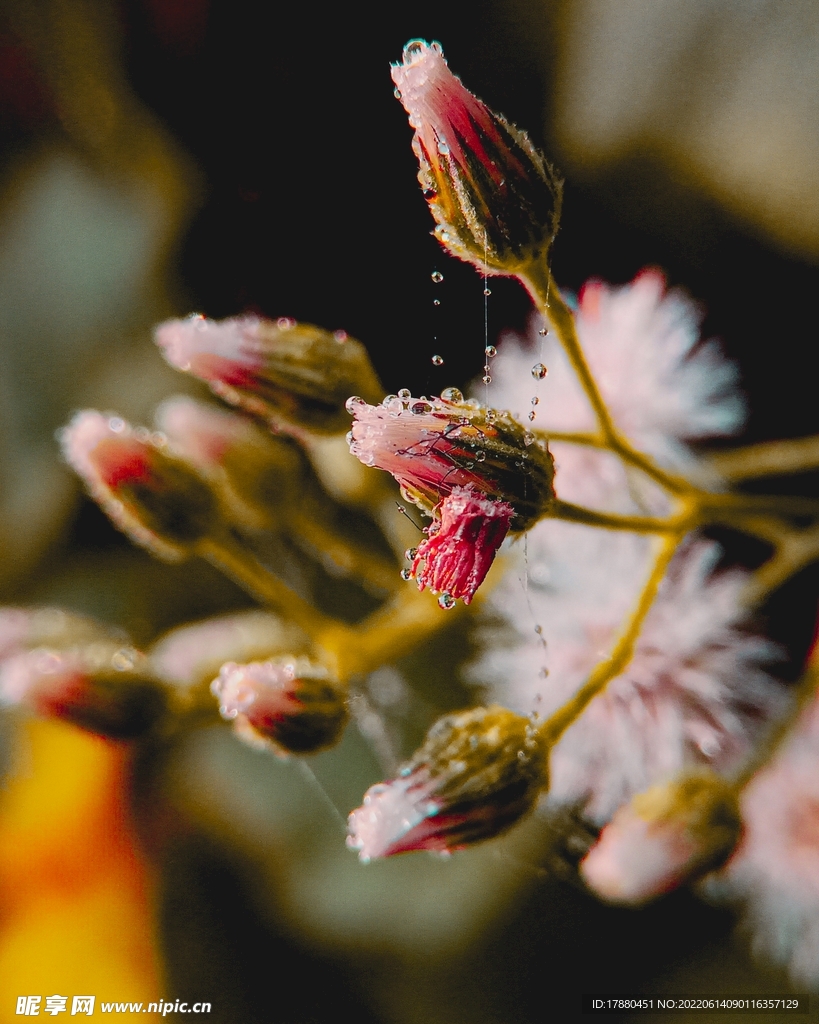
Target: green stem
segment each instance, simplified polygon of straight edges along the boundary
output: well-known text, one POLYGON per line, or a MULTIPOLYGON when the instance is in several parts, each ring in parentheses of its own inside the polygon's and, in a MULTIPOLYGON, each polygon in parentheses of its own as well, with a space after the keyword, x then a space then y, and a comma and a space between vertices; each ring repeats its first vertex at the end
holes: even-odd
POLYGON ((679 533, 687 521, 687 517, 675 516, 666 519, 662 518, 599 512, 556 499, 549 506, 545 517, 581 523, 600 528, 630 531, 638 533, 679 533))

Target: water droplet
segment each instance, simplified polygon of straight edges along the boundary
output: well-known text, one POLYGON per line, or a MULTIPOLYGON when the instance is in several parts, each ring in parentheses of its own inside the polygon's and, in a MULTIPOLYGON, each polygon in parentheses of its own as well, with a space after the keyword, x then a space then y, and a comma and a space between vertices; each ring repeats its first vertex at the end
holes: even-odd
POLYGON ((426 47, 426 43, 422 40, 416 39, 408 42, 404 49, 404 58, 410 58, 421 55, 424 51, 426 47))
POLYGON ((337 330, 333 332, 334 340, 339 343, 343 343, 347 341, 349 336, 346 331, 342 330, 337 330))
POLYGON ((405 581, 409 581, 414 577, 412 572, 410 568, 405 568, 400 571, 401 578, 405 581))
POLYGON ((436 306, 440 306, 441 304, 441 300, 437 298, 433 300, 433 305, 436 306))
POLYGON ((418 415, 423 415, 432 412, 432 406, 426 401, 419 400, 411 405, 410 409, 413 414, 418 415))
POLYGON ((486 457, 486 453, 480 449, 475 455, 475 459, 477 462, 481 462, 485 461, 486 457))
POLYGON ((394 416, 397 416, 404 412, 404 402, 396 395, 387 395, 384 399, 381 404, 383 408, 394 416))
POLYGON ((452 387, 448 387, 441 391, 441 399, 446 402, 456 404, 463 402, 463 394, 459 389, 452 387))
POLYGON ((531 398, 531 404, 532 406, 536 406, 538 405, 540 400, 539 397, 535 396, 531 398))
POLYGON ((492 425, 496 422, 498 415, 497 411, 494 409, 488 409, 486 413, 486 420, 487 424, 492 425))
POLYGON ((403 388, 398 391, 397 395, 402 401, 406 401, 410 400, 412 396, 410 390, 406 388, 403 388))
POLYGON ((118 417, 110 417, 108 421, 108 426, 111 431, 115 433, 120 433, 124 432, 126 428, 126 424, 124 420, 118 417))
POLYGON ((533 366, 531 371, 532 375, 535 379, 541 380, 546 377, 548 370, 546 366, 542 363, 538 363, 533 366))
POLYGON ((450 594, 445 592, 440 595, 438 599, 438 604, 442 609, 447 610, 454 608, 457 602, 455 598, 450 594))
POLYGON ((538 624, 539 625, 535 625, 534 630, 536 634, 541 635, 543 631, 542 626, 538 624))
POLYGON ((290 330, 296 326, 296 322, 294 319, 287 317, 281 317, 277 319, 277 327, 283 331, 290 330))
POLYGON ((532 445, 536 439, 534 434, 527 431, 524 435, 524 442, 527 447, 532 445))
POLYGON ((443 282, 444 278, 443 274, 436 270, 431 273, 431 279, 434 283, 438 284, 443 282))
POLYGON ((470 470, 474 468, 474 464, 472 461, 468 461, 467 463, 466 461, 466 468, 470 470))
POLYGON ((527 754, 522 750, 517 751, 517 757, 521 762, 526 763, 529 759, 527 754))
POLYGON ((345 436, 346 441, 350 446, 354 441, 354 435, 352 430, 349 430, 345 436))
POLYGON ((437 148, 439 154, 444 155, 448 155, 450 151, 448 144, 445 138, 442 137, 438 139, 437 148))
POLYGON ((394 88, 394 95, 396 99, 400 100, 402 97, 400 90, 396 88, 395 90, 394 88))
POLYGON ((528 415, 528 418, 530 422, 534 421, 536 416, 535 412, 531 411, 528 415))
POLYGON ((431 361, 433 365, 438 366, 443 365, 444 361, 443 356, 436 354, 431 357, 431 361))
POLYGON ((483 383, 487 384, 491 383, 492 379, 492 378, 489 374, 485 374, 482 378, 483 383))
POLYGON ((539 330, 539 335, 544 337, 548 335, 550 333, 549 332, 548 328, 544 327, 539 330))
POLYGON ((406 549, 404 553, 404 557, 408 560, 414 560, 416 556, 418 551, 417 547, 411 547, 406 549))
POLYGON ((495 346, 490 345, 485 347, 485 355, 489 358, 494 358, 497 354, 497 350, 495 346))
POLYGON ((483 295, 487 297, 491 295, 492 294, 491 290, 487 286, 483 291, 483 295))

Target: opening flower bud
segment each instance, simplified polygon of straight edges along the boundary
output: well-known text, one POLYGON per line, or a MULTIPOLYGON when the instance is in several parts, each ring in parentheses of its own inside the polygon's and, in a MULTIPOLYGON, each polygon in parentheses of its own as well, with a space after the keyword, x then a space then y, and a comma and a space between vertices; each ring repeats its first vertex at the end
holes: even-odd
POLYGON ((39 648, 14 655, 0 664, 0 703, 9 706, 22 706, 42 716, 58 718, 92 732, 117 739, 134 739, 151 727, 165 712, 167 705, 164 689, 150 674, 145 656, 131 648, 109 642, 98 642, 81 647, 63 650, 39 648))
POLYGON ((358 852, 361 861, 417 850, 449 852, 502 833, 533 809, 547 781, 547 748, 529 719, 497 705, 445 716, 431 728, 424 743, 396 779, 369 788, 362 805, 350 815, 347 845, 358 852))
POLYGON ((243 664, 227 662, 211 685, 211 692, 219 701, 221 714, 226 719, 234 722, 237 733, 250 744, 268 747, 281 754, 294 753, 302 754, 312 753, 332 745, 339 739, 348 717, 345 689, 322 667, 304 658, 281 657, 266 661, 243 664))
POLYGON ((77 414, 61 432, 60 439, 66 460, 84 481, 91 495, 121 530, 157 555, 171 561, 187 557, 196 543, 220 530, 221 518, 216 497, 212 490, 190 465, 166 450, 164 439, 153 436, 146 430, 135 430, 118 417, 108 417, 92 409, 77 414))
POLYGON ((617 811, 581 864, 580 871, 587 885, 602 898, 612 903, 637 904, 646 902, 677 887, 687 880, 720 866, 733 850, 741 834, 741 820, 735 793, 727 783, 713 773, 704 771, 679 778, 641 793, 617 811))
POLYGON ((531 260, 544 258, 558 229, 563 183, 525 134, 474 96, 449 69, 439 43, 413 39, 404 49, 402 62, 392 66, 392 77, 415 132, 412 146, 419 161, 419 181, 436 223, 435 235, 449 252, 491 273, 515 274, 531 260))
POLYGON ((374 399, 383 391, 364 347, 341 332, 332 333, 284 318, 274 322, 250 315, 216 322, 197 315, 165 322, 156 329, 156 340, 169 364, 204 380, 219 397, 269 422, 274 428, 330 433, 342 432, 346 428, 345 399, 354 392, 374 399))
POLYGON ((416 578, 420 589, 427 587, 442 594, 442 602, 462 598, 468 604, 485 577, 506 534, 528 529, 545 513, 554 497, 553 487, 554 465, 548 449, 535 441, 507 414, 484 409, 475 402, 464 402, 460 393, 449 389, 447 399, 418 399, 389 396, 378 406, 372 406, 355 397, 347 405, 355 418, 349 438, 351 451, 364 464, 388 471, 399 483, 405 496, 434 517, 427 539, 418 547, 407 576, 416 578))

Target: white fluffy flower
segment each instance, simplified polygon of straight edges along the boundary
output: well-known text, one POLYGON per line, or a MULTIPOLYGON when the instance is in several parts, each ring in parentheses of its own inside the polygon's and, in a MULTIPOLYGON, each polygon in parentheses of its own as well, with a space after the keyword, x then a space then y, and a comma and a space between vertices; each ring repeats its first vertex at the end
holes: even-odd
POLYGON ((802 716, 798 727, 772 762, 758 773, 742 794, 741 805, 745 837, 722 877, 711 887, 716 894, 746 901, 746 925, 751 932, 754 948, 789 969, 794 981, 815 987, 819 981, 819 704, 815 702, 802 716))
MULTIPOLYGON (((696 471, 697 465, 684 441, 736 433, 745 420, 745 406, 736 389, 738 375, 735 367, 722 358, 716 341, 699 343, 700 310, 681 290, 666 291, 664 278, 658 271, 646 270, 624 287, 612 287, 597 281, 589 282, 581 292, 576 319, 578 335, 589 367, 619 429, 639 449, 670 469, 696 471)), ((595 425, 592 410, 553 332, 527 345, 514 335, 506 335, 493 368, 492 403, 510 410, 524 422, 532 408, 531 398, 539 398, 534 426, 547 431, 571 432, 594 431, 595 425), (542 380, 533 379, 532 366, 540 361, 548 367, 548 375, 542 380)))

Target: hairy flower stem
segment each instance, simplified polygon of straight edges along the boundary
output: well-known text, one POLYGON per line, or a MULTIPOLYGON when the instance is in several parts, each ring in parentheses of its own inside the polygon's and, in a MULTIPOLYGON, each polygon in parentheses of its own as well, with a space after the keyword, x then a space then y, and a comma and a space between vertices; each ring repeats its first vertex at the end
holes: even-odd
POLYGON ((622 672, 631 659, 644 621, 652 605, 667 568, 684 534, 676 531, 659 541, 659 550, 650 575, 627 624, 616 643, 609 658, 597 665, 574 697, 540 727, 539 731, 548 745, 554 745, 563 733, 581 714, 592 700, 603 690, 610 680, 622 672))

